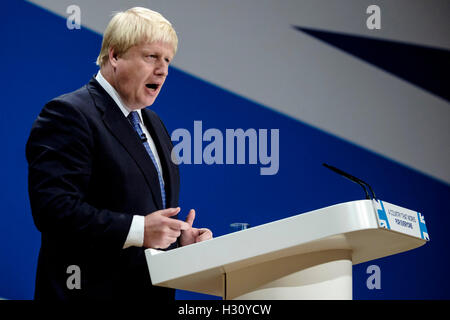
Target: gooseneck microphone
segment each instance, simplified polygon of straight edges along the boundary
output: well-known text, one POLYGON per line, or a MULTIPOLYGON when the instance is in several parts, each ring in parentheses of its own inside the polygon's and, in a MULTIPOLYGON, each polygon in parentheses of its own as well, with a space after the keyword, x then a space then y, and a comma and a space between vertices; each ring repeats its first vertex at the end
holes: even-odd
POLYGON ((343 171, 333 166, 323 163, 323 167, 324 166, 329 169, 342 176, 355 183, 356 183, 362 187, 365 193, 366 197, 366 199, 372 199, 376 200, 376 197, 374 192, 370 185, 366 182, 343 171), (370 191, 372 195, 372 198, 370 197, 368 192, 366 188, 367 187, 370 191))

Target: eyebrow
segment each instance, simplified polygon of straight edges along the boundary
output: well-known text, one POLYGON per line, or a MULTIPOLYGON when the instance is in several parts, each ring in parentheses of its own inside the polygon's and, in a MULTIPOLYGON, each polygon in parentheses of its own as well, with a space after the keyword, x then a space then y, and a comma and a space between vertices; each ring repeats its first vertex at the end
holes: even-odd
POLYGON ((165 54, 160 52, 161 51, 157 49, 153 49, 143 48, 142 50, 144 54, 150 54, 155 55, 159 57, 169 58, 167 59, 172 60, 173 58, 172 54, 166 55, 165 54))

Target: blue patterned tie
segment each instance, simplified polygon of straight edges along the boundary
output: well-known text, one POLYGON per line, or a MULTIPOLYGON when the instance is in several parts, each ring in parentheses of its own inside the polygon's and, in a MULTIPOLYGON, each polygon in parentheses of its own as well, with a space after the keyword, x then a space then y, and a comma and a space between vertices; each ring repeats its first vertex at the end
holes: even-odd
POLYGON ((142 141, 146 150, 150 157, 156 169, 158 176, 161 192, 163 208, 164 210, 166 207, 166 199, 163 179, 155 158, 153 152, 152 152, 146 137, 145 136, 140 125, 140 121, 139 116, 137 111, 132 111, 128 116, 132 123, 133 127, 138 134, 142 141))

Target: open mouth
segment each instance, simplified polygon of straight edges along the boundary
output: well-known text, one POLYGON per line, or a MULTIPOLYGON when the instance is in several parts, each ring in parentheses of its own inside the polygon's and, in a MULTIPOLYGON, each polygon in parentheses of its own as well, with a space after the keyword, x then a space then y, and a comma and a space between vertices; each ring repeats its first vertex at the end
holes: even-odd
POLYGON ((159 87, 160 85, 156 83, 149 83, 145 85, 147 86, 146 87, 152 90, 152 91, 156 91, 159 87))

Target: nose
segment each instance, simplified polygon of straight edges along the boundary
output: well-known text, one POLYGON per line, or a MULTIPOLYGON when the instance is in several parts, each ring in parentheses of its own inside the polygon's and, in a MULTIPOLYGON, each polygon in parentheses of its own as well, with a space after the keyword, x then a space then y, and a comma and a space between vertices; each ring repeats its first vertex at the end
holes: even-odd
POLYGON ((162 76, 164 77, 168 75, 168 69, 169 65, 165 61, 161 61, 156 67, 154 71, 156 76, 162 76))

